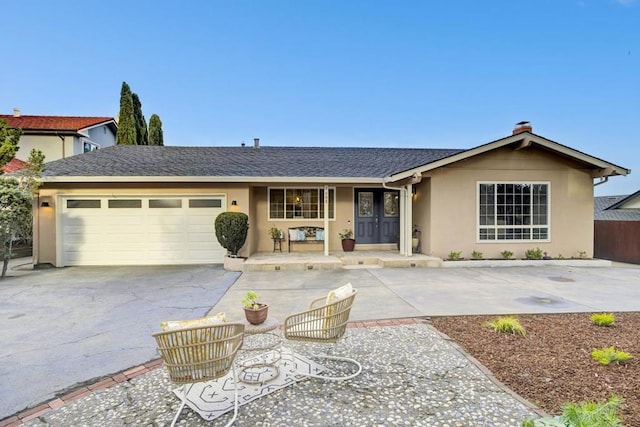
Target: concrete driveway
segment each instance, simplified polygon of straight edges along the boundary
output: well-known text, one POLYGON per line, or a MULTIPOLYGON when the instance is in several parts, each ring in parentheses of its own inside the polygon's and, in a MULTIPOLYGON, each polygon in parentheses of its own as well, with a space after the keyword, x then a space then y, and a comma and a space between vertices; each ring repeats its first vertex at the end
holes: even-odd
POLYGON ((328 290, 350 281, 359 291, 351 316, 352 321, 423 316, 480 314, 574 312, 605 311, 640 311, 640 270, 631 266, 615 267, 541 267, 410 269, 374 269, 293 271, 234 273, 224 271, 220 266, 155 266, 151 267, 133 267, 69 268, 24 272, 0 282, 0 328, 3 346, 0 350, 0 419, 52 398, 58 392, 83 382, 133 367, 157 357, 154 341, 151 336, 162 320, 196 318, 208 312, 225 311, 229 320, 242 320, 241 297, 248 289, 257 290, 270 305, 270 315, 283 322, 286 315, 307 308, 312 297, 326 295, 328 290))
POLYGON ((157 357, 155 342, 150 334, 159 330, 159 322, 168 319, 186 319, 203 316, 238 278, 239 274, 225 271, 219 266, 156 266, 152 267, 78 267, 25 272, 21 271, 19 276, 0 281, 0 330, 2 335, 0 351, 0 419, 54 397, 56 393, 85 381, 124 370, 157 357))

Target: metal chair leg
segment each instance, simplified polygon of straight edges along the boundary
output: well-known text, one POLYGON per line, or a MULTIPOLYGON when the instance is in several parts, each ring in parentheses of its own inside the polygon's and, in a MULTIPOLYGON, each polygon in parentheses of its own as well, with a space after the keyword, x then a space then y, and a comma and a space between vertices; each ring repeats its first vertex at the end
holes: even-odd
MULTIPOLYGON (((183 384, 181 388, 182 394, 181 400, 181 404, 174 417, 170 426, 174 427, 184 408, 186 404, 186 394, 187 396, 186 384, 183 384)), ((189 388, 189 390, 190 390, 193 385, 192 384, 189 388)))
MULTIPOLYGON (((309 357, 319 359, 332 360, 346 362, 355 365, 357 368, 356 372, 349 375, 343 376, 333 376, 300 372, 296 368, 296 373, 309 377, 317 378, 332 381, 339 381, 348 380, 354 378, 360 374, 362 370, 362 367, 360 363, 354 359, 345 357, 333 356, 320 355, 316 354, 311 354, 309 357)), ((290 349, 293 363, 295 363, 296 355, 292 346, 290 349)))
POLYGON ((234 388, 235 398, 234 413, 233 417, 225 426, 225 427, 229 427, 230 426, 234 423, 237 418, 239 404, 238 393, 238 388, 236 370, 235 363, 233 363, 232 366, 233 378, 234 388))

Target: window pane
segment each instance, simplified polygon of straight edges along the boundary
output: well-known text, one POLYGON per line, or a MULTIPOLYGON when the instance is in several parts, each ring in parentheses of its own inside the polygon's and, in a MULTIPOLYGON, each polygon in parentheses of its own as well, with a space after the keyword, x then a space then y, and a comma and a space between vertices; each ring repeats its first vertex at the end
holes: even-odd
POLYGON ((269 208, 270 218, 275 219, 283 219, 285 210, 284 195, 284 189, 270 189, 269 194, 270 203, 269 208))
POLYGON ((189 208, 222 208, 222 199, 189 199, 189 208))
POLYGON ((182 208, 182 199, 149 199, 149 208, 182 208))
POLYGON ((99 200, 67 200, 67 208, 73 209, 76 208, 101 208, 101 201, 99 200))
POLYGON ((142 206, 142 201, 140 200, 126 200, 114 199, 112 200, 108 200, 108 207, 111 208, 141 208, 142 206))

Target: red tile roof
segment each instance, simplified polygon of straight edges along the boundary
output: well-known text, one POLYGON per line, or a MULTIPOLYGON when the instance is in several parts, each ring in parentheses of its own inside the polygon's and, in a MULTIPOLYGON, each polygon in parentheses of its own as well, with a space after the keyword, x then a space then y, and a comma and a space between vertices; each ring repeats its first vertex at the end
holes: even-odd
POLYGON ((2 167, 2 172, 5 173, 10 173, 15 172, 26 167, 27 163, 19 159, 15 158, 8 163, 2 167))
POLYGON ((0 115, 0 119, 6 120, 10 128, 21 128, 23 131, 34 130, 77 131, 83 129, 115 120, 113 117, 85 117, 63 116, 44 116, 22 115, 18 117, 11 115, 0 115))

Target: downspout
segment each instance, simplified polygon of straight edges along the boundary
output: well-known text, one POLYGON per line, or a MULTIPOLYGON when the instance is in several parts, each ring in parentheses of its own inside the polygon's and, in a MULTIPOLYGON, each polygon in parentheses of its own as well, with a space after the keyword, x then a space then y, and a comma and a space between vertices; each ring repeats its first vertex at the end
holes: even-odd
POLYGON ((327 256, 329 255, 329 243, 330 245, 329 236, 329 188, 327 184, 324 187, 324 255, 327 256))
POLYGON ((56 135, 61 139, 62 145, 62 158, 63 158, 67 157, 65 155, 65 136, 63 135, 61 135, 56 132, 56 135))

